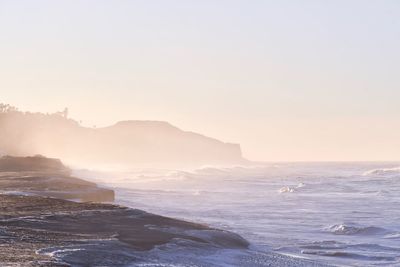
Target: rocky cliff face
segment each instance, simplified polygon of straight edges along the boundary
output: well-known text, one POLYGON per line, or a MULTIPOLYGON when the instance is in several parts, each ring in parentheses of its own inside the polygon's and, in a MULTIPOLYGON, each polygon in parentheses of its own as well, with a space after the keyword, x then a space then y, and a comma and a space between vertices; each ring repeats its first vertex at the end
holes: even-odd
POLYGON ((62 158, 68 162, 78 163, 82 165, 95 164, 116 164, 132 166, 142 165, 155 166, 196 166, 208 164, 235 164, 243 162, 240 145, 226 143, 196 133, 183 131, 165 122, 153 121, 124 121, 109 127, 96 129, 83 127, 76 122, 58 114, 48 115, 37 113, 25 113, 13 111, 14 112, 0 113, 0 153, 22 156, 36 154, 41 154, 51 157, 62 158))

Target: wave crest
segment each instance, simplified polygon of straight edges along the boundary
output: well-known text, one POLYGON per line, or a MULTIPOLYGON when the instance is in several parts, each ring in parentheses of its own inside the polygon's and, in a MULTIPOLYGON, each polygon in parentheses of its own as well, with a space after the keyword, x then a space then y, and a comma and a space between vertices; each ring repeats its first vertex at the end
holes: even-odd
POLYGON ((388 176, 393 175, 399 175, 400 173, 400 167, 395 167, 393 168, 380 168, 367 171, 363 173, 363 176, 380 175, 388 176))
POLYGON ((341 224, 337 224, 329 227, 328 230, 332 233, 336 235, 374 235, 379 234, 386 233, 388 232, 386 229, 374 226, 369 226, 365 227, 350 225, 341 224))

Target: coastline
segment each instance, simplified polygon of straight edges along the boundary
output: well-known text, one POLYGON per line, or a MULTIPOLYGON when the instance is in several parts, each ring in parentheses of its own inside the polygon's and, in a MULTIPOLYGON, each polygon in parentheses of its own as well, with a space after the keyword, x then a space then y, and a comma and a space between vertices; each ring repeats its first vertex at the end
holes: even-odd
MULTIPOLYGON (((59 259, 55 253, 45 253, 48 249, 56 247, 67 247, 104 242, 113 243, 114 246, 127 247, 135 251, 147 251, 170 242, 174 239, 184 240, 218 248, 242 249, 248 247, 248 242, 236 234, 211 228, 207 226, 164 217, 142 211, 103 202, 112 202, 114 198, 114 191, 98 187, 96 184, 70 176, 69 170, 57 160, 40 157, 28 157, 24 158, 10 157, 2 157, 0 161, 0 218, 1 239, 0 254, 0 265, 5 266, 13 265, 42 266, 70 266, 103 264, 109 260, 95 255, 89 258, 59 259), (100 259, 100 262, 87 262, 100 259)), ((121 259, 113 259, 113 266, 123 265, 135 260, 134 256, 121 259)))
MULTIPOLYGON (((235 234, 210 228, 206 226, 168 218, 133 209, 110 204, 92 203, 80 203, 59 199, 36 196, 0 195, 0 226, 2 230, 2 240, 4 245, 0 247, 0 262, 2 266, 12 264, 50 266, 57 264, 63 266, 73 266, 82 265, 91 266, 109 261, 111 259, 96 258, 100 255, 95 254, 88 258, 82 257, 62 259, 56 257, 50 253, 44 253, 47 249, 56 247, 65 248, 104 242, 129 248, 136 251, 148 251, 157 246, 166 244, 177 238, 214 247, 238 249, 249 247, 247 241, 235 234), (201 231, 209 234, 209 239, 201 237, 201 231)), ((115 266, 123 265, 135 261, 134 257, 121 258, 120 254, 117 260, 113 258, 115 266)))
POLYGON ((114 198, 114 190, 99 187, 94 183, 72 177, 70 170, 60 163, 54 164, 58 160, 39 157, 17 158, 0 158, 0 233, 0 266, 174 266, 323 266, 319 264, 305 259, 298 259, 273 253, 262 253, 249 249, 250 243, 237 234, 213 228, 206 225, 179 220, 157 215, 140 210, 103 202, 112 202, 114 198), (13 161, 13 168, 7 168, 3 163, 13 161), (224 262, 222 265, 218 263, 222 258, 224 262), (40 168, 36 168, 39 161, 40 168))

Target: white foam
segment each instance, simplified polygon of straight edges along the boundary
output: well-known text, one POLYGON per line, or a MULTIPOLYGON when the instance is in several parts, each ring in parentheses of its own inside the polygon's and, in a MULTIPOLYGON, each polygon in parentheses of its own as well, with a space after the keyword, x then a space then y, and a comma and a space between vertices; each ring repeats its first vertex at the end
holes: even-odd
MULTIPOLYGON (((281 247, 290 248, 286 250, 279 250, 279 253, 288 253, 302 257, 301 246, 316 242, 333 241, 346 244, 341 250, 351 253, 351 245, 367 242, 375 245, 395 247, 400 235, 395 233, 400 230, 400 225, 396 219, 399 215, 397 206, 400 200, 400 185, 396 176, 400 176, 400 168, 390 163, 306 163, 281 164, 279 168, 270 165, 253 168, 207 168, 191 172, 147 171, 140 176, 140 171, 125 176, 125 180, 116 187, 117 203, 162 215, 206 224, 216 228, 229 230, 239 234, 264 251, 281 247), (332 228, 322 229, 324 225, 332 225, 332 228), (370 170, 364 174, 359 170, 370 170), (186 179, 179 179, 180 174, 186 179)), ((366 259, 350 258, 338 255, 338 257, 323 256, 323 262, 348 266, 356 265, 361 266, 377 264, 373 257, 366 259)), ((384 252, 379 248, 369 248, 364 248, 365 255, 375 255, 384 252)), ((108 184, 114 184, 113 176, 108 176, 109 180, 102 180, 108 184)), ((307 258, 320 259, 322 256, 306 254, 307 258)), ((392 264, 400 264, 400 259, 392 264)))
POLYGON ((293 193, 295 190, 294 189, 287 186, 283 186, 285 187, 280 188, 278 192, 281 193, 293 193))
POLYGON ((400 167, 397 167, 393 168, 382 168, 374 169, 367 171, 363 173, 363 176, 382 175, 385 176, 392 175, 396 175, 400 174, 400 167))

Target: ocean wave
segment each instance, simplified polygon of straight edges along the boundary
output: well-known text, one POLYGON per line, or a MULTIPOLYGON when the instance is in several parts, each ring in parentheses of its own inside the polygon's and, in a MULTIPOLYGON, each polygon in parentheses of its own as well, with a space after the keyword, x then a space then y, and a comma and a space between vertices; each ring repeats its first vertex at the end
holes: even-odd
POLYGON ((400 248, 396 247, 383 246, 378 244, 370 243, 361 243, 359 244, 347 245, 347 248, 355 249, 368 250, 366 251, 390 252, 395 252, 397 255, 400 250, 400 248))
POLYGON ((59 255, 76 252, 81 251, 84 249, 82 248, 78 248, 56 247, 54 248, 40 249, 36 251, 36 254, 42 254, 51 257, 56 257, 59 255))
POLYGON ((285 187, 280 188, 278 192, 281 193, 292 193, 296 190, 293 188, 291 188, 287 186, 283 186, 285 187))
POLYGON ((389 231, 383 228, 373 226, 369 226, 365 227, 353 225, 337 224, 335 225, 329 226, 327 230, 336 235, 370 235, 383 234, 388 232, 389 231))
POLYGON ((386 239, 400 239, 400 232, 395 232, 387 234, 383 237, 386 239))
POLYGON ((343 243, 331 240, 332 241, 316 241, 309 244, 303 245, 300 246, 301 249, 318 250, 323 250, 340 249, 344 249, 348 247, 349 246, 343 243))
POLYGON ((306 184, 302 182, 298 184, 297 187, 297 188, 301 188, 306 186, 306 184))
MULTIPOLYGON (((387 163, 347 164, 331 165, 311 165, 282 164, 281 168, 266 167, 250 168, 219 168, 205 167, 201 169, 182 172, 170 170, 150 170, 123 173, 117 177, 125 177, 124 183, 118 183, 118 203, 144 209, 164 215, 182 218, 192 221, 200 221, 222 229, 234 229, 253 244, 264 251, 272 250, 281 254, 321 260, 322 256, 312 256, 310 251, 333 252, 332 256, 323 257, 323 262, 353 266, 371 266, 377 264, 372 257, 369 263, 362 256, 393 256, 400 255, 396 243, 400 238, 398 226, 395 222, 396 214, 396 206, 400 199, 398 177, 400 178, 400 164, 387 163), (361 259, 357 260, 358 256, 349 254, 339 254, 343 252, 361 254, 361 259)), ((183 247, 189 251, 195 249, 207 249, 197 244, 176 247, 179 252, 183 247)), ((115 179, 110 175, 106 182, 114 185, 115 179)), ((158 262, 145 262, 151 266, 157 266, 158 262)), ((173 260, 167 262, 173 264, 177 254, 172 253, 173 260)), ((244 266, 254 266, 252 263, 244 266)), ((207 240, 211 238, 202 236, 207 240)))
POLYGON ((363 176, 382 175, 387 176, 396 175, 400 175, 400 167, 396 167, 392 168, 380 168, 367 171, 363 173, 363 176))
POLYGON ((388 256, 383 256, 365 255, 356 253, 340 251, 334 251, 314 250, 302 250, 301 252, 302 254, 313 255, 329 257, 333 257, 348 258, 360 260, 371 261, 391 261, 391 262, 396 260, 396 257, 388 256))
POLYGON ((297 186, 293 187, 285 186, 279 189, 278 192, 281 193, 292 193, 306 186, 306 184, 302 182, 300 182, 297 186))
POLYGON ((200 175, 225 176, 244 177, 248 176, 255 177, 263 177, 267 174, 276 171, 280 169, 280 166, 275 164, 263 164, 263 165, 245 166, 241 165, 225 167, 219 166, 221 167, 215 166, 204 166, 200 168, 193 170, 193 174, 200 175))
POLYGON ((134 176, 131 175, 128 180, 144 181, 149 182, 155 182, 176 181, 183 181, 190 178, 192 174, 188 172, 182 171, 169 171, 165 173, 151 173, 137 174, 134 176))

